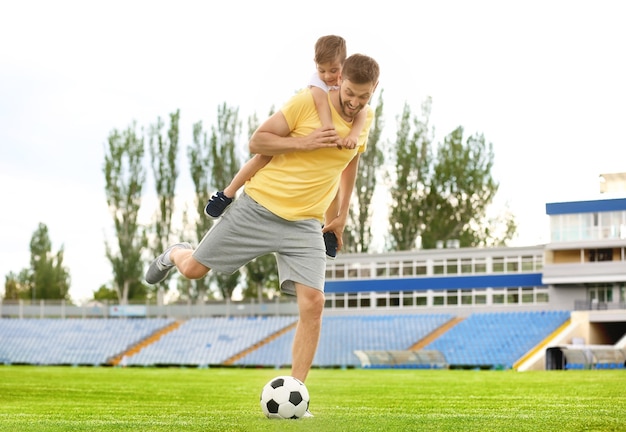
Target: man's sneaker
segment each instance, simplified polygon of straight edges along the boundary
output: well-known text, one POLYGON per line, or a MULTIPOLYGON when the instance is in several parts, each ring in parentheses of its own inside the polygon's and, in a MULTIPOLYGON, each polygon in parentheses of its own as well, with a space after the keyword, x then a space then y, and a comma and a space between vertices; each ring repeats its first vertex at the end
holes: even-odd
POLYGON ((338 245, 337 238, 334 233, 329 231, 322 234, 325 242, 326 254, 329 258, 334 259, 336 258, 338 245))
POLYGON ((168 274, 175 266, 172 264, 167 264, 163 263, 163 259, 166 254, 175 248, 192 249, 191 244, 185 242, 181 243, 177 243, 169 247, 151 263, 146 273, 145 278, 146 282, 150 284, 154 284, 158 283, 162 281, 166 278, 168 274))
POLYGON ((307 409, 305 413, 302 417, 303 418, 311 418, 315 416, 307 409))
POLYGON ((219 191, 212 196, 205 207, 204 212, 207 216, 214 218, 220 217, 227 207, 232 203, 233 199, 226 196, 223 191, 219 191))

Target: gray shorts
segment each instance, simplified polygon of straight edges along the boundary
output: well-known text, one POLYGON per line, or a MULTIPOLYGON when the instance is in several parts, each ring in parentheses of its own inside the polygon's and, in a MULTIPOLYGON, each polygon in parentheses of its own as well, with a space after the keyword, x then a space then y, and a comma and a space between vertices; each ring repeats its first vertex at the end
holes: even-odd
POLYGON ((270 253, 276 254, 281 291, 295 296, 295 282, 323 291, 326 265, 325 249, 320 221, 313 219, 294 221, 288 221, 277 216, 243 193, 231 205, 221 218, 204 237, 192 255, 197 261, 217 272, 231 274, 255 258, 270 253))

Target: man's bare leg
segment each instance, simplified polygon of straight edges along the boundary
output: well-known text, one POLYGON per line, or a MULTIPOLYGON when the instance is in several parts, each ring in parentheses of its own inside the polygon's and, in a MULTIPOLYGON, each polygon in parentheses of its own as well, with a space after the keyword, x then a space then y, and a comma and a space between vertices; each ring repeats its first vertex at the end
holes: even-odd
POLYGON ((174 248, 170 254, 170 259, 175 265, 179 272, 188 279, 199 279, 206 275, 210 269, 197 261, 192 255, 195 250, 179 248, 174 248))
POLYGON ((294 338, 292 349, 292 376, 304 382, 305 382, 316 352, 320 338, 322 315, 325 300, 323 292, 313 288, 300 284, 296 284, 296 290, 299 313, 299 319, 294 338))

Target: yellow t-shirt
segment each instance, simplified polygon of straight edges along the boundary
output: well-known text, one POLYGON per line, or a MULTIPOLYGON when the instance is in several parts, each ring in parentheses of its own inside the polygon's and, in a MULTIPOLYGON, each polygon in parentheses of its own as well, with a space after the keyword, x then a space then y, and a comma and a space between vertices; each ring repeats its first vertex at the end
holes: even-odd
MULTIPOLYGON (((373 118, 373 110, 367 104, 367 118, 365 126, 360 134, 357 147, 353 150, 333 148, 326 148, 305 152, 293 152, 273 156, 270 162, 256 173, 246 184, 245 190, 248 195, 271 212, 284 219, 294 221, 314 218, 323 221, 324 213, 336 195, 341 172, 357 154, 365 151, 369 131, 373 118)), ((321 124, 310 89, 304 89, 289 100, 281 110, 291 130, 290 136, 297 137, 308 135, 321 126, 321 124)), ((348 135, 352 125, 341 118, 329 100, 333 123, 338 134, 342 138, 348 135)))

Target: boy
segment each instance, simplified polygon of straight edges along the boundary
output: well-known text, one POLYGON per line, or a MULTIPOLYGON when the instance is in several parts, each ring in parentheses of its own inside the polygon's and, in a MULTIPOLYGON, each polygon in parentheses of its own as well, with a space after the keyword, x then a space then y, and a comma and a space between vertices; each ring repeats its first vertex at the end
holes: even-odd
MULTIPOLYGON (((314 60, 317 71, 311 79, 309 85, 322 126, 328 128, 334 128, 332 121, 328 97, 329 90, 338 88, 342 67, 347 55, 346 43, 342 37, 333 35, 320 37, 316 42, 314 60)), ((205 215, 215 218, 219 217, 232 202, 238 190, 260 169, 269 162, 272 157, 258 154, 246 162, 224 190, 218 192, 211 197, 205 208, 205 215)), ((338 148, 354 149, 366 120, 364 111, 355 116, 353 127, 349 135, 344 138, 338 148)), ((334 259, 336 255, 338 246, 335 234, 331 232, 323 232, 327 256, 334 259)), ((337 214, 339 206, 335 197, 326 213, 326 220, 332 220, 337 214)))

